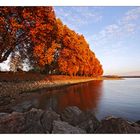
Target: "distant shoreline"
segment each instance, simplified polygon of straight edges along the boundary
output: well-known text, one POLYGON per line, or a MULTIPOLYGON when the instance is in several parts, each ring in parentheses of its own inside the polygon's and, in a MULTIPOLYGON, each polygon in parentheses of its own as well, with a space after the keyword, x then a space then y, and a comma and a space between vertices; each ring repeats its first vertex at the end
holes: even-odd
POLYGON ((140 76, 135 75, 131 76, 127 76, 123 75, 125 76, 112 75, 105 75, 102 77, 111 78, 140 78, 140 76))
POLYGON ((140 76, 120 76, 123 78, 140 78, 140 76))

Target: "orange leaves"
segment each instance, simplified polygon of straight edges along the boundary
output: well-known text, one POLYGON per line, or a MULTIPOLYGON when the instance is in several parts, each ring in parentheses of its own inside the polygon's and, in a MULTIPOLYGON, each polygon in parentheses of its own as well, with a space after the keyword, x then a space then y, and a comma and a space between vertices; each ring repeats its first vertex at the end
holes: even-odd
POLYGON ((49 64, 50 65, 54 59, 54 57, 55 49, 53 48, 49 48, 46 53, 45 55, 45 59, 44 57, 46 64, 49 64))
POLYGON ((23 27, 21 23, 20 25, 16 20, 15 18, 11 18, 10 20, 11 24, 12 27, 16 29, 14 30, 18 30, 18 29, 23 27))
POLYGON ((52 43, 52 47, 56 49, 57 48, 61 48, 60 44, 56 43, 56 41, 53 41, 52 43))
POLYGON ((70 47, 69 46, 69 45, 71 42, 71 38, 68 36, 64 36, 63 41, 64 46, 70 47))
POLYGON ((49 32, 53 30, 53 26, 51 24, 47 24, 45 28, 46 28, 50 31, 49 32))
POLYGON ((28 9, 24 9, 23 12, 23 18, 25 19, 32 18, 33 20, 32 14, 28 9))
POLYGON ((54 61, 54 56, 58 48, 60 48, 60 45, 56 43, 54 42, 56 41, 53 41, 51 47, 49 48, 48 49, 46 53, 45 54, 45 60, 46 64, 50 64, 49 65, 54 61))
POLYGON ((32 24, 32 27, 30 27, 30 33, 32 41, 35 45, 34 50, 34 57, 37 62, 39 66, 51 65, 51 64, 54 60, 54 55, 56 51, 59 47, 59 45, 55 45, 57 44, 52 41, 55 40, 56 36, 56 31, 57 33, 56 29, 55 31, 56 23, 54 12, 52 7, 35 7, 32 9, 33 8, 28 8, 27 11, 24 12, 25 17, 27 13, 27 15, 28 19, 27 19, 30 24, 32 24))
POLYGON ((43 57, 44 55, 44 48, 45 48, 44 44, 40 44, 40 45, 34 47, 34 53, 33 51, 34 56, 37 60, 38 61, 40 66, 44 66, 45 64, 43 57))
POLYGON ((54 22, 54 15, 53 11, 48 14, 48 19, 52 22, 54 22))
POLYGON ((62 41, 62 38, 64 35, 63 36, 64 32, 63 25, 60 19, 58 19, 56 20, 57 24, 57 37, 58 43, 61 39, 62 41))
POLYGON ((83 74, 88 76, 95 75, 102 75, 102 68, 99 61, 96 59, 95 55, 90 49, 88 44, 85 39, 83 35, 80 35, 69 29, 67 26, 63 25, 60 19, 58 19, 57 22, 58 30, 59 32, 58 37, 61 37, 58 39, 62 44, 63 48, 60 53, 59 60, 58 62, 60 71, 63 70, 63 72, 67 73, 70 75, 74 75, 78 74, 83 75, 83 74), (68 66, 66 70, 66 65, 64 62, 67 61, 67 64, 68 66), (64 64, 63 66, 62 61, 64 64), (61 68, 62 67, 64 68, 61 68))
POLYGON ((34 47, 34 55, 37 57, 42 57, 44 52, 45 47, 44 44, 40 44, 40 45, 34 47))
POLYGON ((54 56, 58 48, 60 48, 60 46, 61 45, 57 44, 54 40, 51 45, 51 47, 47 48, 49 47, 44 45, 46 44, 43 44, 43 43, 39 45, 34 47, 34 55, 37 60, 38 60, 39 64, 39 65, 43 66, 47 65, 45 64, 51 65, 51 64, 54 60, 54 56))
MULTIPOLYGON (((74 75, 83 75, 83 74, 88 76, 95 75, 101 75, 102 73, 102 68, 99 61, 96 59, 95 55, 89 48, 89 46, 85 39, 83 35, 80 35, 69 29, 67 26, 63 25, 60 19, 57 19, 57 30, 56 34, 53 34, 56 36, 56 40, 51 42, 52 39, 53 40, 52 36, 47 36, 46 41, 42 39, 39 40, 44 42, 44 43, 40 51, 40 49, 39 45, 37 50, 35 47, 35 51, 37 54, 37 60, 38 58, 40 64, 46 66, 44 65, 49 65, 51 66, 55 61, 57 64, 54 68, 65 74, 74 75), (50 42, 49 45, 45 42, 50 42), (57 57, 55 57, 55 56, 58 52, 57 57)), ((46 31, 44 24, 41 23, 40 25, 38 24, 37 23, 36 28, 32 34, 38 34, 38 30, 41 31, 45 30, 43 31, 45 32, 41 32, 39 37, 38 38, 45 36, 44 34, 49 32, 50 30, 51 35, 52 35, 52 31, 54 26, 49 23, 46 23, 46 31)), ((38 40, 37 43, 39 43, 38 40)))
POLYGON ((60 71, 65 74, 67 73, 68 67, 68 63, 65 59, 61 58, 59 58, 58 61, 59 67, 59 71, 60 71))
MULTIPOLYGON (((19 44, 21 45, 23 41, 19 36, 23 33, 23 22, 22 13, 21 15, 22 8, 16 7, 0 7, 0 35, 1 33, 0 39, 1 37, 0 44, 0 48, 1 46, 0 53, 0 62, 6 61, 8 57, 15 49, 19 44)), ((21 37, 23 38, 25 37, 21 37)), ((25 41, 24 39, 23 40, 25 41)))
POLYGON ((5 21, 4 17, 0 17, 0 21, 1 25, 5 23, 5 21))
MULTIPOLYGON (((90 50, 89 45, 85 39, 83 35, 80 35, 63 24, 60 19, 56 19, 54 11, 52 7, 22 7, 20 8, 16 7, 10 8, 12 7, 6 8, 0 8, 0 12, 4 14, 0 18, 0 31, 3 35, 0 41, 0 45, 2 49, 0 51, 0 61, 5 60, 1 58, 3 52, 12 51, 14 50, 15 46, 17 46, 17 42, 21 43, 20 46, 24 46, 22 52, 24 49, 24 47, 29 47, 31 51, 32 58, 35 63, 42 68, 47 69, 46 71, 50 74, 50 71, 55 72, 72 75, 84 75, 88 76, 95 75, 102 75, 103 71, 102 67, 100 63, 93 52, 90 50), (7 45, 7 48, 4 46, 7 45), (9 46, 11 47, 9 50, 9 46)), ((5 53, 9 55, 11 53, 5 53)))

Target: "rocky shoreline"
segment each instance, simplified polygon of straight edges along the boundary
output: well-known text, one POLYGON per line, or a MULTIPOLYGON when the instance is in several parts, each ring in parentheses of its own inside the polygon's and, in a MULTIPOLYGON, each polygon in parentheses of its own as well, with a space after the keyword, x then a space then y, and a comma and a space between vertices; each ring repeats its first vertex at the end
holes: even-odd
POLYGON ((47 78, 43 80, 31 81, 24 81, 20 80, 16 82, 15 81, 11 82, 5 81, 6 82, 2 81, 0 83, 0 106, 6 105, 12 103, 15 99, 17 97, 23 94, 28 93, 32 93, 30 92, 34 91, 46 88, 47 89, 51 89, 59 87, 68 86, 70 85, 83 83, 92 81, 97 80, 123 80, 120 78, 114 78, 96 77, 79 77, 79 79, 76 77, 67 77, 67 79, 63 79, 61 76, 55 77, 51 76, 53 77, 47 78))
POLYGON ((67 108, 61 113, 57 113, 51 109, 47 110, 44 111, 44 110, 32 108, 30 111, 22 113, 17 112, 7 113, 0 113, 0 132, 1 134, 6 133, 21 133, 25 134, 30 133, 30 134, 34 133, 51 134, 102 134, 112 134, 139 134, 140 132, 140 121, 135 122, 131 122, 123 119, 121 118, 111 117, 107 117, 100 121, 96 118, 94 113, 89 111, 82 111, 78 108, 76 106, 72 106, 67 108))
POLYGON ((42 89, 53 89, 58 87, 62 87, 64 86, 76 84, 80 83, 87 82, 94 80, 93 78, 82 79, 81 77, 81 79, 77 79, 59 80, 60 79, 56 80, 50 80, 48 79, 36 81, 24 81, 20 82, 22 81, 16 82, 0 82, 0 106, 2 106, 2 107, 9 104, 13 103, 15 99, 23 95, 24 94, 28 95, 33 91, 39 90, 42 89))
POLYGON ((46 88, 51 88, 63 86, 75 84, 86 82, 92 81, 96 79, 93 78, 89 78, 85 79, 79 79, 63 80, 52 80, 54 81, 48 80, 32 81, 28 81, 24 82, 26 81, 16 83, 14 82, 0 82, 0 97, 5 96, 12 96, 10 97, 17 95, 22 94, 22 92, 27 92, 41 89, 46 88))

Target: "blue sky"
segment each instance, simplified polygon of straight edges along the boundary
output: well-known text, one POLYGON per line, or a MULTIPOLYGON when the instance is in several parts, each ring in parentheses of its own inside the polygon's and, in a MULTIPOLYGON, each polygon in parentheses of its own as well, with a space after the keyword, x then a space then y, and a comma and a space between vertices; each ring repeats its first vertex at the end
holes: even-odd
POLYGON ((54 7, 55 9, 56 16, 62 20, 64 24, 68 25, 69 27, 79 33, 84 35, 86 39, 90 46, 91 50, 93 50, 103 66, 104 72, 104 74, 134 75, 136 74, 140 75, 140 7, 54 7))

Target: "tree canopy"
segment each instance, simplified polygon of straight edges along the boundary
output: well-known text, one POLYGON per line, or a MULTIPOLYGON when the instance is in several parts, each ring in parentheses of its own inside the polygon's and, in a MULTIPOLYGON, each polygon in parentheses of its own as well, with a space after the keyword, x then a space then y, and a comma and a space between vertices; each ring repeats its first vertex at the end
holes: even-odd
POLYGON ((103 71, 102 66, 99 61, 96 57, 94 53, 90 50, 89 45, 85 39, 84 36, 77 33, 62 23, 61 19, 56 19, 55 13, 52 7, 0 7, 0 63, 6 60, 10 54, 14 55, 19 54, 19 58, 22 60, 28 59, 30 63, 34 68, 38 67, 46 73, 49 74, 63 74, 68 75, 95 76, 102 75, 103 71))

